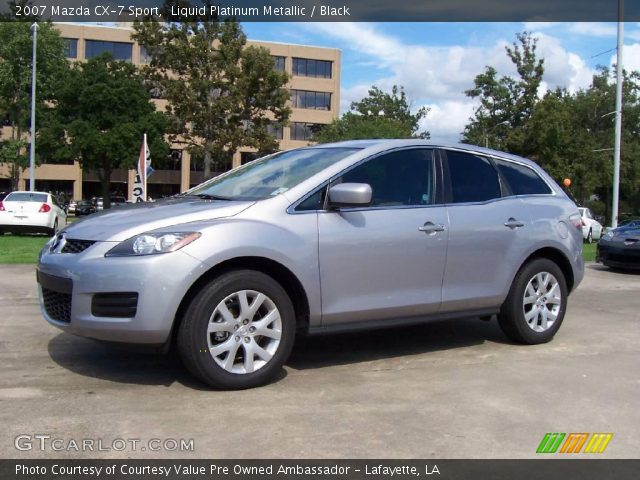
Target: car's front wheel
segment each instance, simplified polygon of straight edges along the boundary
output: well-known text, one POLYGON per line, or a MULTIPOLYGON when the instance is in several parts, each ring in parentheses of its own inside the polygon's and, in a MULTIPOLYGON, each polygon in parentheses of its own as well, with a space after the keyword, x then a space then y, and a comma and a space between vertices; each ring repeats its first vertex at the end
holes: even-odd
POLYGON ((243 389, 262 385, 273 379, 282 368, 291 351, 295 337, 295 316, 292 303, 286 292, 278 282, 263 273, 249 270, 240 270, 224 274, 207 283, 193 299, 186 310, 178 331, 178 348, 184 363, 191 373, 210 386, 223 389, 243 389))
POLYGON ((537 258, 524 265, 515 277, 514 282, 498 316, 499 323, 504 333, 511 339, 517 342, 527 344, 538 344, 550 341, 561 326, 565 314, 568 294, 565 277, 561 269, 553 261, 543 258, 537 258))

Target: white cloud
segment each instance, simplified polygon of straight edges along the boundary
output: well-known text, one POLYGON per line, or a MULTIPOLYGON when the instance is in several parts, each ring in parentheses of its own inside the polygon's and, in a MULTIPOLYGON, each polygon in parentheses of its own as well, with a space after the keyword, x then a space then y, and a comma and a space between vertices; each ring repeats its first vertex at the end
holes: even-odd
POLYGON ((460 101, 447 101, 437 104, 426 104, 431 109, 427 117, 421 122, 420 127, 421 132, 425 130, 429 131, 433 140, 454 143, 458 141, 461 134, 473 113, 477 103, 471 99, 460 101))
MULTIPOLYGON (((394 84, 404 86, 406 93, 417 109, 420 105, 428 105, 432 109, 424 125, 432 133, 432 137, 455 141, 473 112, 474 102, 464 95, 464 91, 472 87, 474 77, 485 70, 487 64, 495 67, 500 75, 515 75, 515 67, 505 53, 504 47, 512 40, 500 40, 489 46, 466 45, 436 46, 405 43, 399 38, 381 32, 375 25, 359 23, 342 23, 336 24, 319 22, 305 24, 304 28, 339 40, 359 64, 375 65, 370 70, 372 78, 341 90, 341 111, 347 110, 350 103, 365 96, 371 84, 387 90, 394 84)), ((567 87, 571 92, 590 84, 593 71, 580 56, 565 49, 557 38, 543 33, 538 31, 538 52, 545 60, 545 88, 567 87)), ((538 27, 547 25, 536 23, 538 27)))
POLYGON ((547 88, 566 87, 569 91, 574 92, 580 88, 587 87, 590 83, 594 72, 580 56, 565 49, 562 45, 559 39, 542 33, 535 33, 538 40, 538 53, 544 60, 544 65, 545 69, 544 80, 547 88))
MULTIPOLYGON (((635 43, 630 45, 624 45, 622 52, 623 52, 623 59, 622 63, 626 71, 640 71, 640 43, 635 43)), ((617 55, 615 54, 611 56, 610 63, 610 67, 614 66, 617 60, 617 55)))

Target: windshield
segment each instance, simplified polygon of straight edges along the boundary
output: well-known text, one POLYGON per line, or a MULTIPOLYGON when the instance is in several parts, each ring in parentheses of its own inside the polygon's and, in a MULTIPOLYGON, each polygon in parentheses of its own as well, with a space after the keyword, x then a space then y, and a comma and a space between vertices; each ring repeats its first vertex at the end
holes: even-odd
POLYGON ((18 202, 16 201, 30 202, 47 203, 47 194, 43 193, 21 192, 15 192, 8 195, 5 199, 6 202, 18 202))
POLYGON ((187 195, 226 200, 259 200, 283 193, 338 161, 344 159, 359 149, 351 148, 311 148, 287 151, 268 156, 236 169, 223 176, 215 178, 196 187, 184 194, 187 195))

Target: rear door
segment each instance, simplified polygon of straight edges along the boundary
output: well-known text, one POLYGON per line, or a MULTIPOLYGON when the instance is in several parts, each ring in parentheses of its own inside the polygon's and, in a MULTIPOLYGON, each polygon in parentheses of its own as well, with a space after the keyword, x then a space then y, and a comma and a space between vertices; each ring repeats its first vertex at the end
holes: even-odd
POLYGON ((452 150, 442 151, 446 160, 444 164, 446 197, 450 228, 447 261, 444 275, 442 299, 442 312, 485 309, 500 305, 511 282, 515 265, 521 261, 521 257, 527 246, 527 216, 521 199, 505 191, 496 167, 490 159, 467 152, 452 150))
POLYGON ((321 211, 318 215, 319 237, 319 255, 322 295, 323 325, 414 316, 437 312, 440 308, 442 277, 445 264, 448 229, 446 209, 438 198, 438 190, 441 180, 432 149, 414 148, 398 150, 377 156, 358 165, 333 181, 332 185, 342 182, 367 183, 372 187, 373 197, 371 207, 344 209, 337 211, 321 211))

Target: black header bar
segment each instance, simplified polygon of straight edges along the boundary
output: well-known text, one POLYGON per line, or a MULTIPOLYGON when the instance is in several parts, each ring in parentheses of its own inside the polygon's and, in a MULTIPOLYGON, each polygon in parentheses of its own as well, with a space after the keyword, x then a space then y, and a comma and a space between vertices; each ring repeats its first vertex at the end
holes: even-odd
MULTIPOLYGON (((583 22, 618 21, 617 0, 380 0, 219 0, 215 1, 193 0, 32 0, 29 6, 17 9, 10 9, 11 0, 0 0, 0 11, 5 19, 22 19, 34 14, 43 19, 59 22, 130 22, 151 16, 158 17, 165 21, 193 21, 203 17, 234 18, 242 22, 258 21, 263 22, 375 22, 520 22, 529 21, 556 22, 583 22)), ((640 0, 625 0, 624 21, 640 22, 640 0)))

